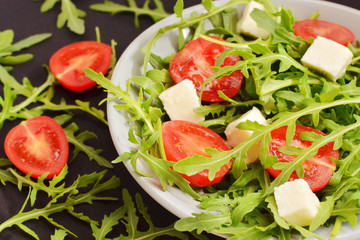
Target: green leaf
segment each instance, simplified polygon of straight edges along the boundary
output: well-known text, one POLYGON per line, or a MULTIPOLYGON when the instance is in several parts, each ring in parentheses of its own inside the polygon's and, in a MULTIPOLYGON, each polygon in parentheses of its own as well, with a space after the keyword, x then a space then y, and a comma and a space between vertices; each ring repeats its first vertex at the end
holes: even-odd
POLYGON ((41 6, 41 12, 46 12, 53 8, 57 2, 59 2, 62 0, 45 0, 43 4, 41 6))
POLYGON ((274 217, 274 219, 279 226, 285 229, 290 229, 290 228, 287 222, 281 217, 280 216, 278 212, 278 208, 276 203, 275 198, 273 195, 266 197, 265 201, 268 202, 268 206, 272 213, 274 217))
POLYGON ((28 37, 17 42, 6 48, 6 51, 13 52, 18 52, 24 49, 28 48, 32 46, 40 43, 46 40, 52 36, 52 34, 50 33, 44 33, 40 34, 36 34, 28 37))
POLYGON ((335 201, 333 197, 329 196, 327 196, 325 201, 321 202, 320 205, 320 209, 319 211, 313 220, 309 228, 309 230, 313 232, 315 230, 325 223, 330 217, 332 213, 333 208, 334 208, 335 201))
POLYGON ((159 0, 154 0, 155 8, 151 9, 149 6, 150 0, 145 1, 144 5, 142 7, 138 7, 135 0, 127 0, 129 6, 121 4, 115 3, 113 1, 105 0, 104 3, 93 4, 89 6, 91 10, 103 12, 107 13, 116 14, 124 12, 129 12, 134 13, 135 17, 134 23, 137 28, 140 26, 139 21, 139 15, 145 15, 150 16, 154 22, 156 22, 164 18, 169 16, 170 14, 166 12, 161 1, 159 0))
MULTIPOLYGON (((115 226, 119 224, 120 220, 124 218, 127 209, 124 207, 120 207, 108 216, 105 215, 101 223, 100 227, 97 227, 97 225, 93 223, 91 224, 91 228, 93 232, 93 236, 94 236, 96 240, 107 240, 111 238, 106 238, 106 235, 112 231, 115 226)), ((125 189, 124 188, 123 192, 123 196, 125 191, 125 189)))
POLYGON ((230 214, 219 214, 207 213, 203 212, 201 213, 196 213, 192 214, 196 217, 191 217, 183 218, 179 220, 175 223, 175 229, 179 231, 192 231, 196 230, 198 234, 202 233, 203 231, 210 232, 216 228, 218 228, 222 226, 223 225, 227 225, 231 224, 231 219, 229 215, 230 214))
POLYGON ((238 225, 243 219, 245 215, 252 211, 263 201, 262 194, 263 193, 258 192, 256 193, 250 193, 242 197, 238 200, 238 204, 232 212, 232 221, 234 225, 238 225))
POLYGON ((56 229, 54 235, 51 236, 51 240, 65 240, 66 235, 67 237, 67 232, 65 230, 61 229, 56 229))
POLYGON ((77 34, 81 35, 85 33, 85 23, 83 19, 80 18, 85 17, 86 13, 84 11, 77 9, 74 3, 70 0, 61 0, 61 12, 58 16, 57 23, 57 28, 62 28, 67 22, 67 27, 73 32, 77 34))
MULTIPOLYGON (((38 183, 31 182, 30 178, 26 177, 28 183, 30 187, 28 196, 19 212, 12 217, 6 220, 0 224, 0 231, 13 226, 17 226, 19 227, 28 234, 36 239, 39 239, 35 232, 23 224, 24 223, 31 220, 36 220, 42 217, 48 221, 48 222, 56 227, 64 230, 69 233, 73 234, 63 226, 49 217, 50 215, 66 211, 75 217, 86 222, 95 223, 95 222, 81 213, 77 213, 73 210, 75 206, 83 204, 91 204, 96 200, 117 200, 112 197, 106 197, 102 193, 112 189, 118 188, 120 184, 120 179, 114 176, 106 181, 102 181, 106 173, 106 171, 99 173, 86 174, 79 176, 70 186, 65 188, 63 182, 59 187, 64 189, 57 194, 53 195, 46 205, 41 208, 30 208, 32 209, 25 208, 32 194, 33 187, 38 188, 38 183), (59 198, 64 200, 58 203, 59 198)), ((47 192, 51 190, 54 185, 51 183, 52 187, 44 187, 42 191, 47 192)), ((60 179, 56 179, 55 182, 63 181, 65 174, 60 179)), ((20 178, 19 181, 23 181, 20 178)))
POLYGON ((101 166, 109 168, 113 168, 112 164, 109 161, 99 155, 103 151, 100 149, 94 149, 93 147, 89 146, 84 143, 87 140, 98 137, 93 133, 89 131, 86 131, 82 132, 77 135, 75 135, 79 128, 75 123, 71 123, 66 127, 64 128, 65 134, 66 132, 68 142, 74 145, 75 149, 74 148, 73 159, 75 159, 80 151, 84 153, 88 156, 90 160, 94 160, 101 166))
POLYGON ((182 19, 183 17, 183 11, 184 5, 183 0, 177 0, 175 5, 174 8, 174 12, 177 16, 177 17, 182 19))

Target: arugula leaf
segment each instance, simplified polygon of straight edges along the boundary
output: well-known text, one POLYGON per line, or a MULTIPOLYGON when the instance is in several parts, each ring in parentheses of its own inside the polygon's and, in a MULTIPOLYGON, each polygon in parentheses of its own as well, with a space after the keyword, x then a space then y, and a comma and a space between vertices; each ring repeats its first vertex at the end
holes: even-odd
POLYGON ((154 0, 155 8, 153 9, 150 8, 150 0, 145 1, 142 7, 138 7, 135 0, 127 0, 129 6, 122 5, 108 0, 105 0, 104 3, 94 4, 90 5, 90 9, 93 10, 107 13, 116 14, 124 12, 131 12, 135 14, 135 18, 134 23, 137 28, 141 27, 140 26, 139 21, 139 15, 146 15, 151 17, 154 22, 156 22, 164 18, 169 16, 170 14, 166 12, 161 1, 159 0, 154 0))
POLYGON ((100 149, 95 149, 92 147, 88 146, 84 144, 85 141, 92 138, 96 138, 96 135, 94 133, 87 131, 82 132, 76 136, 75 137, 75 133, 79 130, 79 128, 75 123, 71 123, 71 124, 64 128, 64 130, 66 134, 68 142, 74 145, 75 147, 72 159, 76 159, 77 156, 80 151, 85 153, 89 158, 89 160, 94 160, 101 166, 103 166, 109 168, 113 168, 113 166, 109 161, 99 155, 103 151, 100 149))
MULTIPOLYGON (((0 224, 0 231, 6 228, 17 226, 35 239, 39 239, 36 233, 24 225, 24 222, 31 220, 39 219, 41 217, 45 218, 48 222, 56 227, 58 227, 75 236, 75 234, 50 218, 50 215, 61 212, 66 211, 73 216, 83 221, 91 223, 95 223, 95 221, 86 216, 85 216, 74 211, 74 206, 85 204, 91 204, 96 200, 103 200, 112 201, 117 199, 110 197, 101 196, 103 192, 113 189, 118 188, 120 184, 120 179, 114 176, 106 181, 102 181, 106 173, 106 171, 79 176, 70 186, 65 188, 63 183, 56 187, 56 185, 63 181, 67 173, 67 168, 64 168, 61 174, 50 182, 48 187, 44 186, 43 179, 38 180, 38 183, 32 182, 29 177, 26 177, 26 182, 29 186, 29 194, 22 207, 17 214, 10 218, 0 224), (52 188, 57 189, 57 193, 52 195, 52 196, 48 203, 42 208, 33 208, 29 210, 25 208, 29 200, 34 197, 39 189, 45 192, 50 191, 52 188), (65 197, 64 202, 59 202, 63 197, 65 197)), ((21 187, 23 184, 24 178, 20 178, 18 180, 21 187)))
POLYGON ((172 225, 162 228, 155 227, 146 208, 140 195, 139 194, 135 194, 136 206, 127 189, 123 189, 122 194, 124 205, 119 208, 113 212, 109 216, 105 216, 99 228, 93 222, 91 225, 94 235, 95 239, 100 240, 105 240, 111 238, 106 238, 107 234, 110 233, 113 228, 118 225, 125 225, 127 232, 126 236, 121 234, 118 238, 125 239, 154 239, 161 236, 169 236, 176 237, 179 239, 188 239, 187 235, 178 231, 176 231, 172 225), (148 225, 148 229, 145 231, 138 229, 139 219, 142 216, 148 225), (139 211, 140 216, 136 215, 139 211))
MULTIPOLYGON (((52 34, 46 33, 41 34, 37 34, 30 36, 15 43, 13 42, 14 34, 13 30, 9 29, 8 30, 0 31, 0 65, 6 66, 11 65, 15 65, 23 63, 28 61, 33 58, 33 54, 22 54, 14 56, 13 54, 22 50, 28 48, 41 42, 47 39, 52 36, 52 34)), ((12 68, 5 67, 10 70, 12 68)))
POLYGON ((210 232, 216 228, 217 228, 223 225, 229 225, 231 222, 230 212, 228 211, 226 212, 221 214, 207 213, 201 212, 203 213, 196 213, 192 214, 196 217, 191 217, 183 218, 179 220, 175 223, 175 228, 179 231, 191 231, 196 230, 198 234, 202 233, 204 231, 210 232))
POLYGON ((51 240, 64 240, 67 235, 66 231, 62 229, 56 229, 54 235, 51 236, 51 240))
POLYGON ((60 28, 64 27, 66 23, 66 25, 70 31, 71 31, 77 34, 81 35, 85 33, 85 22, 82 18, 86 17, 86 12, 77 8, 75 4, 70 0, 45 0, 40 9, 42 13, 43 12, 46 12, 54 8, 55 4, 59 2, 61 3, 61 12, 58 16, 57 21, 57 27, 60 28))

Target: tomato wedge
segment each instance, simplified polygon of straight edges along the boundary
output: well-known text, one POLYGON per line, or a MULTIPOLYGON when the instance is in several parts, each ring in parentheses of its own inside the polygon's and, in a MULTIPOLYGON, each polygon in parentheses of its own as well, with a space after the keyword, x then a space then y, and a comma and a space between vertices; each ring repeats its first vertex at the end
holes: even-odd
MULTIPOLYGON (((198 38, 189 42, 185 47, 174 56, 169 66, 171 75, 176 84, 186 79, 193 81, 199 97, 202 85, 207 78, 214 74, 214 70, 210 68, 215 65, 215 61, 223 51, 230 48, 230 47, 225 46, 208 41, 202 38, 198 38)), ((203 91, 202 98, 203 101, 212 102, 220 102, 224 100, 218 96, 218 91, 220 90, 227 96, 230 98, 239 92, 243 79, 243 75, 239 69, 228 76, 224 76, 218 79, 214 79, 206 85, 203 91)), ((239 56, 231 55, 226 57, 221 66, 226 66, 233 65, 240 60, 239 56)), ((216 40, 226 41, 220 38, 213 37, 216 40)))
MULTIPOLYGON (((304 171, 304 179, 309 185, 312 191, 315 192, 320 190, 326 186, 330 180, 334 171, 336 167, 334 162, 333 162, 332 158, 337 159, 339 158, 339 151, 333 149, 335 143, 331 142, 321 147, 313 158, 309 160, 305 160, 303 163, 304 171)), ((271 134, 272 140, 269 146, 269 151, 268 155, 273 155, 277 157, 279 162, 291 162, 297 157, 284 154, 278 151, 278 148, 286 146, 286 136, 287 126, 284 126, 272 131, 271 134)), ((297 125, 294 137, 290 146, 294 146, 302 148, 307 148, 311 146, 312 142, 303 140, 299 138, 300 134, 303 132, 314 132, 319 135, 326 135, 322 132, 305 126, 297 125)), ((269 168, 268 171, 272 176, 277 177, 281 172, 281 170, 277 170, 273 168, 269 168)), ((293 172, 288 180, 291 181, 298 178, 296 172, 293 172)))
POLYGON ((355 35, 352 31, 345 27, 337 24, 325 21, 319 20, 315 20, 307 19, 299 21, 294 24, 294 31, 295 35, 299 36, 308 41, 312 38, 316 38, 318 36, 324 37, 339 43, 340 44, 347 46, 348 43, 352 43, 355 39, 355 35))
POLYGON ((24 121, 10 130, 5 139, 4 146, 6 154, 12 163, 20 170, 26 174, 32 173, 32 177, 37 178, 45 173, 49 173, 46 178, 51 178, 55 175, 58 175, 67 163, 69 152, 68 144, 66 135, 61 126, 56 121, 49 117, 45 116, 38 116, 24 121))
MULTIPOLYGON (((230 148, 225 141, 215 132, 210 129, 191 122, 179 120, 164 122, 162 128, 162 134, 164 147, 167 160, 177 162, 185 158, 196 154, 206 156, 210 156, 206 153, 205 148, 215 148, 221 151, 230 150, 230 148)), ((208 177, 208 171, 207 169, 197 174, 190 176, 183 174, 182 175, 185 179, 189 181, 191 186, 198 187, 204 187, 212 185, 219 182, 228 171, 232 163, 231 160, 228 164, 223 166, 216 174, 215 178, 211 182, 208 177)))
POLYGON ((82 41, 67 45, 55 52, 50 59, 49 66, 51 71, 59 82, 67 89, 77 92, 84 91, 96 85, 96 82, 86 77, 83 71, 86 68, 90 68, 96 72, 106 74, 110 66, 112 51, 110 46, 106 44, 94 41, 82 41))

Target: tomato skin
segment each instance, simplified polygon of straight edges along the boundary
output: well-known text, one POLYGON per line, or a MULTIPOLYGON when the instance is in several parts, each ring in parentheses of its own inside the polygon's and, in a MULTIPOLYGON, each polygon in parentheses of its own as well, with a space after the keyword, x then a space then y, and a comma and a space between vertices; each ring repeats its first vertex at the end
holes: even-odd
POLYGON ((84 74, 83 69, 90 68, 96 72, 106 74, 111 63, 111 59, 112 51, 110 46, 106 44, 94 41, 82 41, 70 44, 63 47, 54 53, 50 58, 49 65, 51 71, 59 82, 67 89, 77 92, 84 91, 96 85, 96 82, 90 79, 84 74))
MULTIPOLYGON (((215 73, 211 68, 215 63, 216 60, 223 51, 229 49, 230 47, 220 45, 220 44, 213 43, 202 38, 198 38, 189 42, 184 48, 175 55, 170 63, 170 73, 176 84, 186 79, 193 81, 198 95, 200 95, 202 85, 206 79, 215 73)), ((231 98, 239 92, 243 79, 243 75, 239 69, 228 76, 224 76, 218 79, 214 79, 205 86, 203 91, 202 98, 203 101, 212 102, 220 102, 224 100, 218 96, 218 92, 219 90, 223 91, 225 95, 231 98)), ((221 66, 226 66, 233 65, 240 60, 239 56, 231 55, 226 57, 221 66)), ((216 37, 211 37, 217 40, 224 41, 223 39, 216 37)))
POLYGON ((339 43, 346 46, 351 43, 355 40, 355 36, 353 32, 347 28, 343 26, 333 23, 325 21, 319 20, 315 20, 308 19, 299 21, 294 24, 294 31, 295 35, 299 36, 308 41, 312 38, 316 38, 317 36, 321 36, 339 43))
MULTIPOLYGON (((336 167, 335 164, 331 158, 338 159, 339 157, 339 151, 333 149, 335 143, 331 142, 320 148, 315 156, 312 159, 303 161, 303 166, 305 171, 304 175, 304 179, 309 185, 312 191, 315 192, 320 190, 326 186, 329 182, 336 167)), ((269 146, 269 151, 268 155, 273 155, 277 157, 279 162, 291 162, 297 157, 295 156, 286 155, 276 150, 280 147, 286 146, 286 137, 287 125, 279 128, 272 131, 271 134, 272 140, 269 146)), ((316 134, 326 136, 323 132, 305 126, 297 125, 294 137, 290 146, 294 146, 302 148, 307 148, 311 146, 312 142, 310 141, 301 140, 299 137, 302 132, 315 132, 316 134)), ((270 174, 276 178, 281 172, 281 170, 277 170, 273 168, 266 169, 270 174)), ((299 178, 295 171, 290 175, 289 181, 299 178)))
MULTIPOLYGON (((206 146, 207 147, 215 148, 221 151, 231 150, 225 141, 216 133, 210 129, 197 124, 181 120, 175 120, 163 123, 162 128, 162 134, 164 145, 165 153, 168 161, 172 161, 177 162, 185 158, 196 154, 205 156, 209 156, 205 151, 206 146)), ((198 187, 205 187, 220 182, 223 177, 228 171, 231 166, 232 162, 231 159, 228 164, 223 166, 216 174, 215 178, 211 182, 208 177, 208 171, 207 169, 197 174, 190 176, 183 174, 181 174, 185 179, 189 181, 191 186, 198 187)))
POLYGON ((49 172, 46 178, 51 178, 55 175, 58 175, 67 163, 69 153, 69 149, 66 135, 61 126, 56 121, 49 117, 45 116, 38 116, 22 122, 9 131, 5 139, 4 146, 6 154, 10 160, 18 169, 26 174, 32 173, 32 177, 37 178, 47 172, 49 172))

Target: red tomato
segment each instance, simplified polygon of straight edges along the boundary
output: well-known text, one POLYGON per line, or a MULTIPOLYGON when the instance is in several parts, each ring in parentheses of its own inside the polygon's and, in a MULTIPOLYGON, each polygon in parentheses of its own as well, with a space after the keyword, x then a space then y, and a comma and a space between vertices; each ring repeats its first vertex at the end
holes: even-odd
MULTIPOLYGON (((332 142, 327 144, 320 148, 315 156, 312 159, 303 161, 304 172, 304 180, 306 180, 313 192, 319 191, 327 185, 330 180, 335 169, 335 164, 332 160, 331 157, 335 159, 339 159, 339 151, 333 149, 334 143, 332 142)), ((273 155, 277 157, 279 162, 290 162, 294 160, 297 156, 292 156, 286 155, 276 150, 280 147, 286 146, 286 136, 287 126, 285 126, 272 131, 271 134, 272 140, 269 146, 269 155, 273 155)), ((297 124, 295 134, 291 144, 291 146, 294 146, 302 148, 307 148, 311 146, 312 142, 310 141, 300 140, 299 135, 303 132, 314 132, 320 135, 326 135, 318 130, 303 126, 297 124)), ((272 176, 277 177, 281 172, 281 170, 277 170, 270 168, 266 170, 268 170, 272 176)), ((291 181, 298 178, 296 172, 293 172, 288 180, 291 181)))
POLYGON ((51 71, 59 82, 66 88, 73 91, 78 92, 86 90, 96 85, 96 82, 86 77, 83 71, 85 68, 89 68, 99 73, 106 74, 110 65, 112 52, 111 47, 106 44, 93 41, 81 41, 65 46, 54 53, 50 59, 49 66, 51 71))
POLYGON ((49 171, 47 178, 51 178, 55 175, 58 175, 66 164, 68 159, 69 149, 66 135, 61 126, 56 121, 49 117, 45 116, 38 116, 22 122, 10 130, 5 139, 4 147, 6 154, 13 164, 20 170, 26 174, 32 172, 31 176, 36 178, 49 171))
MULTIPOLYGON (((215 148, 221 151, 230 150, 230 148, 225 141, 216 133, 210 129, 197 124, 186 121, 178 120, 163 122, 162 129, 162 134, 167 160, 177 162, 185 158, 196 154, 206 156, 210 156, 206 153, 205 148, 215 148)), ((230 168, 232 162, 231 160, 228 164, 223 166, 216 174, 215 178, 211 182, 208 177, 208 171, 207 169, 195 175, 189 176, 182 174, 185 179, 189 181, 191 186, 200 187, 204 187, 212 185, 220 181, 230 168)))
MULTIPOLYGON (((215 61, 224 50, 229 49, 229 47, 224 46, 199 38, 198 39, 190 41, 185 47, 174 56, 169 66, 171 75, 174 81, 178 83, 186 79, 192 80, 199 96, 202 85, 207 78, 214 74, 214 70, 210 68, 215 65, 215 61)), ((218 91, 220 90, 224 92, 224 94, 230 98, 239 92, 242 83, 243 75, 240 70, 234 72, 230 75, 215 79, 206 85, 203 91, 202 100, 209 102, 220 102, 224 100, 218 96, 218 91)), ((226 57, 222 65, 223 66, 233 65, 240 60, 239 56, 230 55, 226 57)), ((216 37, 212 37, 215 39, 224 41, 224 40, 216 37)))
POLYGON ((312 20, 309 19, 305 20, 299 21, 295 23, 294 28, 295 35, 299 36, 308 41, 310 40, 310 37, 315 38, 319 36, 332 40, 346 46, 349 42, 351 43, 355 40, 355 36, 353 32, 345 27, 337 24, 320 20, 312 20))

